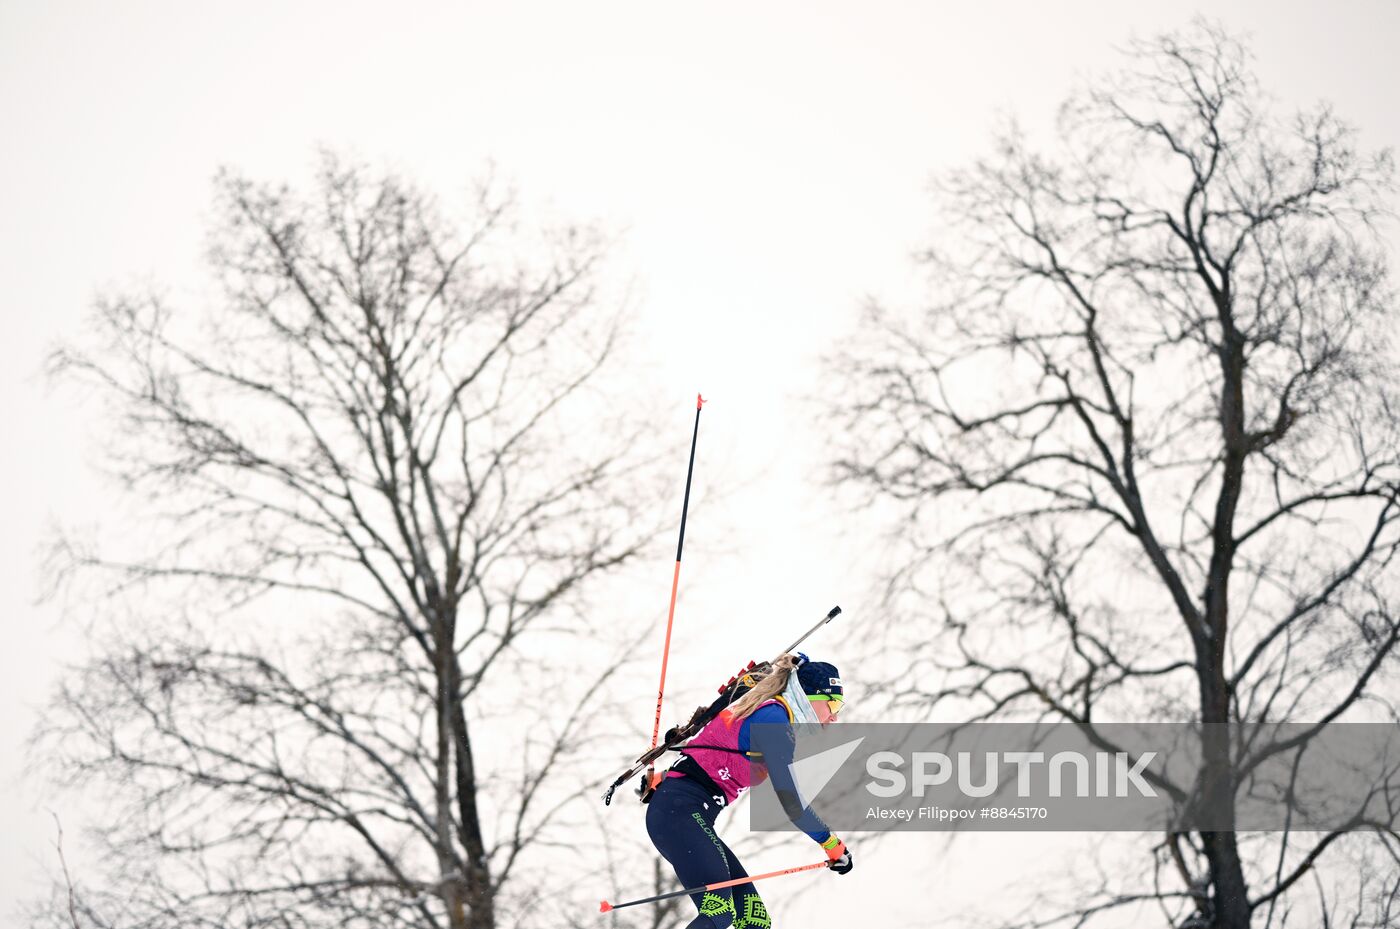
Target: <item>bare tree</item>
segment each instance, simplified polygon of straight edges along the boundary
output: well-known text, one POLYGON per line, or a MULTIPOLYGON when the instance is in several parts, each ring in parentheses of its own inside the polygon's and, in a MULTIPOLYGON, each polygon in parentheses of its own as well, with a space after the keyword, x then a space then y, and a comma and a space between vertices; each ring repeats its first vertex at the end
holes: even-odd
MULTIPOLYGON (((1271 116, 1238 42, 1200 23, 1189 33, 1134 44, 1132 70, 1077 96, 1062 111, 1056 148, 1042 155, 1015 128, 1000 138, 994 154, 941 183, 938 220, 948 235, 924 256, 937 299, 914 316, 872 306, 862 341, 841 361, 853 373, 845 407, 849 440, 835 479, 898 515, 898 536, 911 545, 890 575, 889 596, 907 610, 882 641, 885 655, 912 654, 890 694, 898 702, 979 719, 1036 718, 1092 726, 1103 721, 1193 720, 1208 723, 1392 718, 1398 618, 1394 560, 1400 544, 1400 440, 1392 333, 1397 322, 1382 239, 1372 229, 1392 190, 1390 158, 1358 153, 1355 135, 1324 106, 1284 124, 1271 116)), ((1156 900, 1168 924, 1238 928, 1270 920, 1279 899, 1306 891, 1306 878, 1341 834, 1282 835, 1252 861, 1231 829, 1172 835, 1151 853, 1160 885, 1087 894, 1063 924, 1079 926, 1121 907, 1156 900)), ((1308 740, 1235 745, 1215 726, 1203 728, 1204 771, 1195 800, 1231 811, 1243 777, 1270 756, 1302 749, 1308 740)), ((1393 824, 1359 817, 1351 827, 1388 833, 1393 824)), ((1060 924, 1044 914, 1027 924, 1060 924)))
POLYGON ((93 623, 106 648, 64 687, 37 743, 67 777, 110 795, 106 885, 73 907, 87 926, 486 927, 509 924, 507 888, 536 891, 520 874, 530 851, 560 842, 561 811, 586 785, 569 770, 589 744, 620 643, 590 614, 589 589, 655 535, 641 515, 653 490, 635 416, 629 426, 596 376, 616 353, 621 316, 598 295, 601 238, 583 227, 532 237, 516 229, 512 204, 484 191, 465 224, 448 220, 434 200, 400 179, 325 156, 310 197, 221 174, 211 259, 222 287, 211 313, 179 312, 158 296, 118 296, 99 303, 93 348, 64 347, 53 359, 60 376, 94 385, 116 423, 109 465, 142 499, 117 551, 67 541, 61 552, 65 577, 102 578, 100 609, 136 611, 133 621, 93 623))

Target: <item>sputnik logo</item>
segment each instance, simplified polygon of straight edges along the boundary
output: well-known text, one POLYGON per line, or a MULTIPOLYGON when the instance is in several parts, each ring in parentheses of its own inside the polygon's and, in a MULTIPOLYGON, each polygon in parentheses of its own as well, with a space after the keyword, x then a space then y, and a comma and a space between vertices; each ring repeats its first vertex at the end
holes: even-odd
POLYGON ((860 747, 866 737, 862 736, 810 756, 795 761, 789 766, 801 794, 810 803, 827 785, 850 756, 860 747))

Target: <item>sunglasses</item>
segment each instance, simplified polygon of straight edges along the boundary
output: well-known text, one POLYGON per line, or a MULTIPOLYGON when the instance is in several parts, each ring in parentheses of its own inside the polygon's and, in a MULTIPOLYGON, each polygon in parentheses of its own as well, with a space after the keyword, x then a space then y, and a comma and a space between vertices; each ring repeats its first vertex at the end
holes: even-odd
POLYGON ((837 716, 842 710, 844 706, 844 701, 842 696, 838 695, 808 695, 809 702, 825 702, 829 704, 829 711, 832 717, 837 716))

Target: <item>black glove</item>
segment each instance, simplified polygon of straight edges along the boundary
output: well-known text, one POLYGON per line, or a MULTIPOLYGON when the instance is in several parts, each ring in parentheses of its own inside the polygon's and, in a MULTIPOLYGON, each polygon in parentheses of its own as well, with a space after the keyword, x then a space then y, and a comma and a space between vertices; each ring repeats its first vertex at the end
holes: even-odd
POLYGON ((642 804, 648 804, 665 774, 657 775, 649 771, 641 774, 639 778, 636 793, 642 804))
POLYGON ((844 843, 839 841, 835 847, 825 850, 829 859, 828 867, 837 873, 843 875, 849 873, 853 867, 853 862, 851 853, 844 843))

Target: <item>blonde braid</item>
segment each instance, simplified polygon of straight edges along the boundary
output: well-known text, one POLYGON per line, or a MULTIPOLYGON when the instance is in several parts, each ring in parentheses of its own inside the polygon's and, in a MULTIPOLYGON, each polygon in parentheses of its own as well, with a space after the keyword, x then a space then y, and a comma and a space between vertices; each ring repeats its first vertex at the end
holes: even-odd
POLYGON ((798 659, 790 654, 782 654, 772 662, 770 670, 757 679, 755 685, 742 697, 730 705, 728 709, 734 718, 741 720, 750 715, 758 706, 782 693, 787 686, 790 675, 797 667, 798 659))

